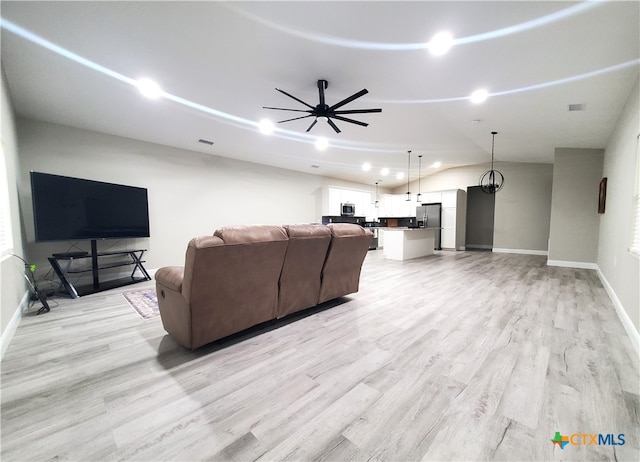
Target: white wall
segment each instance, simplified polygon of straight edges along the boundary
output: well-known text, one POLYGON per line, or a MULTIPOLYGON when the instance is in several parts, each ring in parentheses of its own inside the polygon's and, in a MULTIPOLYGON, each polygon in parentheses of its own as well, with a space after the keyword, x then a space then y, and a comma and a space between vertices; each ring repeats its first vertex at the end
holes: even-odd
MULTIPOLYGON (((10 98, 7 91, 3 69, 0 73, 1 99, 1 130, 0 135, 6 162, 9 191, 9 205, 12 224, 13 246, 13 253, 24 256, 20 228, 20 222, 18 202, 18 190, 17 181, 19 165, 13 111, 10 98)), ((7 256, 0 260, 0 297, 1 302, 0 317, 2 348, 3 353, 19 321, 20 305, 24 299, 27 290, 26 283, 22 276, 24 269, 23 263, 14 257, 7 256)))
POLYGON ((594 149, 557 148, 555 154, 553 181, 552 206, 549 241, 549 263, 588 267, 595 266, 597 257, 599 217, 598 210, 599 185, 602 178, 603 150, 594 149))
MULTIPOLYGON (((499 249, 527 252, 543 252, 547 250, 549 234, 549 222, 551 211, 551 194, 553 178, 553 165, 548 164, 497 162, 494 167, 505 175, 504 188, 496 194, 493 247, 499 249)), ((450 189, 461 189, 466 191, 467 187, 478 185, 480 176, 489 168, 489 163, 448 169, 428 176, 421 180, 421 191, 425 192, 450 189)), ((410 191, 418 191, 418 181, 410 184, 410 191)), ((395 193, 406 191, 405 187, 396 188, 395 193)))
MULTIPOLYGON (((194 152, 69 127, 18 118, 21 166, 21 210, 26 233, 27 251, 31 258, 48 267, 46 259, 51 253, 69 251, 71 243, 34 243, 29 174, 31 170, 143 187, 148 188, 151 238, 135 240, 111 240, 99 242, 99 249, 147 248, 146 267, 154 269, 167 265, 183 265, 186 246, 191 237, 212 234, 216 228, 227 225, 248 224, 283 224, 320 222, 322 213, 322 197, 328 186, 341 186, 355 189, 370 190, 372 186, 353 183, 194 152)), ((79 241, 75 249, 89 250, 87 241, 79 241)))
POLYGON ((604 152, 603 176, 608 178, 606 209, 604 214, 600 215, 597 263, 602 275, 606 280, 610 288, 615 294, 614 303, 625 312, 637 333, 640 329, 640 259, 628 252, 633 225, 633 203, 636 161, 640 130, 640 84, 636 83, 604 152))

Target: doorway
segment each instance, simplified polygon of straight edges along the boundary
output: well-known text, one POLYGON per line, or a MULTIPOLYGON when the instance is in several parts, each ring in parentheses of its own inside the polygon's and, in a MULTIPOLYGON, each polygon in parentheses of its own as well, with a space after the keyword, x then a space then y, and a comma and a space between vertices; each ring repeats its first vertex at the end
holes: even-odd
POLYGON ((494 222, 495 200, 495 194, 488 194, 483 192, 481 186, 469 186, 467 189, 466 231, 466 236, 465 249, 470 250, 479 249, 492 250, 493 246, 494 222))

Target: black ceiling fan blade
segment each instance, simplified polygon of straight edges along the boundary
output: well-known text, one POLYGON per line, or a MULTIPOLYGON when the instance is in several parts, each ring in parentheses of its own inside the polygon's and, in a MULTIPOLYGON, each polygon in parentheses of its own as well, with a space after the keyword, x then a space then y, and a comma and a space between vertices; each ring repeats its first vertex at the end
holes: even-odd
POLYGON ((280 110, 298 112, 303 112, 310 113, 313 112, 308 110, 290 109, 286 108, 268 107, 262 107, 265 109, 280 110))
POLYGON ((308 128, 306 131, 307 132, 308 132, 314 127, 317 122, 317 117, 308 128))
POLYGON ((327 123, 337 132, 335 133, 340 133, 341 131, 329 117, 327 120, 327 123))
POLYGON ((276 122, 279 123, 288 122, 290 121, 297 120, 305 118, 311 117, 314 115, 310 114, 309 115, 293 118, 280 121, 276 122))
POLYGON ((359 109, 347 110, 331 111, 330 114, 349 114, 368 113, 378 113, 382 112, 382 109, 378 108, 374 109, 359 109))
POLYGON ((313 110, 315 108, 307 103, 296 97, 278 88, 276 88, 276 90, 297 101, 313 110))
POLYGON ((368 90, 364 89, 354 94, 335 104, 329 108, 329 111, 332 111, 364 95, 368 93, 368 90))
POLYGON ((368 123, 366 123, 356 120, 347 118, 337 115, 332 115, 331 117, 339 120, 355 124, 362 126, 368 126, 368 123))

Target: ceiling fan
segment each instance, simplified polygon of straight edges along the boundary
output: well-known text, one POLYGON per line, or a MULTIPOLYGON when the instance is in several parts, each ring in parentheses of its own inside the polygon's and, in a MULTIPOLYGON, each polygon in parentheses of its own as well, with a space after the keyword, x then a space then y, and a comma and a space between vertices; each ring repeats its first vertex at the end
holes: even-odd
POLYGON ((319 103, 315 107, 288 93, 278 88, 276 90, 308 107, 310 110, 280 108, 272 107, 264 107, 262 108, 269 109, 308 113, 308 115, 284 120, 277 122, 281 123, 311 117, 316 117, 306 131, 309 132, 319 120, 324 120, 338 133, 342 132, 331 119, 339 120, 367 127, 368 124, 360 121, 345 117, 343 115, 350 114, 374 113, 383 111, 379 108, 375 109, 365 109, 339 110, 339 108, 368 93, 368 90, 364 89, 354 94, 331 106, 326 104, 324 91, 328 86, 327 80, 318 80, 317 84, 319 92, 319 103))

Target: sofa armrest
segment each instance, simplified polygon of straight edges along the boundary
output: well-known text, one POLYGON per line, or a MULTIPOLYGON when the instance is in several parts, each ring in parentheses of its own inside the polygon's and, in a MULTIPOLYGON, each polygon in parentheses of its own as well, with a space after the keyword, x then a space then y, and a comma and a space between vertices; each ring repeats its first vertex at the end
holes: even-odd
POLYGON ((169 289, 173 290, 177 292, 182 292, 182 287, 184 275, 184 267, 180 266, 169 266, 160 268, 156 271, 155 276, 156 281, 161 284, 165 287, 169 289))

